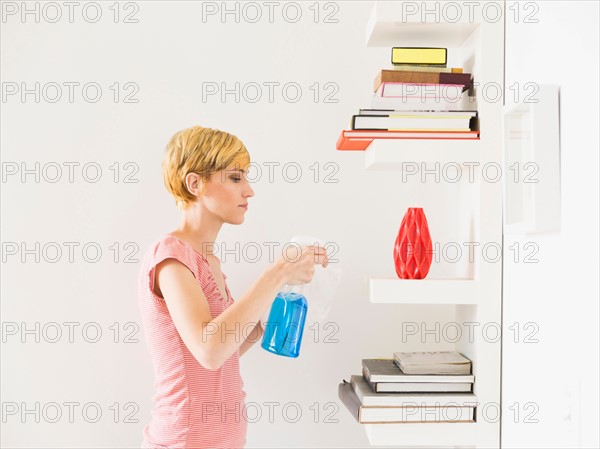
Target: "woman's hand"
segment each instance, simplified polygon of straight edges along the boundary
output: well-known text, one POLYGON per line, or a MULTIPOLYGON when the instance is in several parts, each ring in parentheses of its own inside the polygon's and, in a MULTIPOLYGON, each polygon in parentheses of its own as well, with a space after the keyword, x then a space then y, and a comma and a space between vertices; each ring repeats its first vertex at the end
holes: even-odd
POLYGON ((314 275, 316 263, 325 267, 329 264, 325 248, 318 246, 305 246, 301 247, 297 245, 289 245, 284 250, 282 257, 276 263, 280 268, 285 283, 290 285, 299 284, 305 284, 310 282, 314 275))

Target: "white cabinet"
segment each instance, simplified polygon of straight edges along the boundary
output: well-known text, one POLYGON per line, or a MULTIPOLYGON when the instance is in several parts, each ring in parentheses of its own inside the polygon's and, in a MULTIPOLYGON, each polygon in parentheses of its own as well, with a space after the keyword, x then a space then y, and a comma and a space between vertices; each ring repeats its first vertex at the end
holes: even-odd
MULTIPOLYGON (((463 67, 464 71, 473 75, 475 107, 478 111, 480 139, 472 141, 383 139, 374 141, 365 152, 365 167, 370 170, 402 170, 405 161, 462 165, 469 163, 479 171, 473 186, 477 194, 457 198, 461 202, 478 202, 469 206, 472 216, 467 218, 476 228, 475 235, 480 246, 491 243, 501 248, 503 219, 502 181, 486 170, 503 169, 504 25, 505 6, 503 2, 376 2, 367 26, 366 35, 367 46, 391 47, 448 47, 448 67, 463 67)), ((454 318, 463 329, 470 330, 453 346, 472 360, 475 378, 474 391, 478 399, 475 423, 364 424, 370 444, 380 446, 441 446, 500 447, 501 371, 501 337, 490 333, 502 328, 502 262, 479 256, 474 262, 477 266, 472 278, 406 280, 373 277, 368 280, 371 303, 394 303, 401 307, 414 304, 453 305, 454 318)), ((374 67, 375 72, 384 67, 374 67)))

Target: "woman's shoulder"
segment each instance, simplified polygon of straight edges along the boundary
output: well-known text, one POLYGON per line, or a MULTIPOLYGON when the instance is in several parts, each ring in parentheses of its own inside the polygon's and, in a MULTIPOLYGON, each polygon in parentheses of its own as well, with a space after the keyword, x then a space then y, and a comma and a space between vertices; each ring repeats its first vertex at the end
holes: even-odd
POLYGON ((184 260, 195 265, 196 261, 195 252, 186 242, 171 234, 167 233, 160 236, 151 241, 147 248, 144 259, 150 263, 155 263, 167 257, 173 257, 184 260))
POLYGON ((162 235, 154 240, 154 244, 158 247, 160 245, 164 246, 177 247, 184 247, 185 242, 171 233, 167 233, 162 235))

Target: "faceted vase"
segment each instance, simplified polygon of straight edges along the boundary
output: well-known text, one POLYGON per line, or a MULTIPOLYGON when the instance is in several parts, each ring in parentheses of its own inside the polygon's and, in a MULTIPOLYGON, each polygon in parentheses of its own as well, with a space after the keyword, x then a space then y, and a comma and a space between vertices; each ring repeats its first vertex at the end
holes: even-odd
POLYGON ((432 262, 432 242, 429 231, 427 220, 422 208, 408 208, 402 220, 394 248, 394 259, 396 272, 400 279, 422 279, 426 277, 432 262))

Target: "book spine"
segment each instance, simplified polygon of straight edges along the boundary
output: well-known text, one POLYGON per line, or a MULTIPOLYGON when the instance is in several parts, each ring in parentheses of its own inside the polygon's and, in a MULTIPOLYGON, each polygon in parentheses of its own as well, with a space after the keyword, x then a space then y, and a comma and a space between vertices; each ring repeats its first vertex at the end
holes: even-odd
POLYGON ((407 407, 390 407, 368 406, 360 406, 359 423, 389 423, 444 422, 448 423, 473 422, 474 420, 475 407, 415 407, 411 406, 407 407))
POLYGON ((455 102, 460 101, 463 95, 466 90, 466 86, 458 84, 449 84, 421 83, 383 82, 380 87, 375 93, 376 96, 388 98, 427 99, 438 101, 448 101, 455 102))
POLYGON ((360 404, 357 399, 355 395, 354 391, 351 385, 343 379, 343 382, 339 384, 338 389, 338 397, 341 401, 347 408, 357 422, 360 422, 360 404))
POLYGON ((391 53, 391 62, 396 65, 407 64, 445 67, 447 63, 447 48, 419 47, 393 47, 391 53))
POLYGON ((370 144, 374 140, 371 138, 357 138, 351 139, 345 135, 343 130, 336 143, 336 150, 345 151, 364 151, 370 144))
POLYGON ((439 80, 440 84, 464 84, 466 89, 470 89, 472 84, 471 74, 465 73, 439 73, 439 80))
POLYGON ((467 73, 422 72, 416 71, 407 71, 385 70, 379 72, 374 81, 374 92, 376 92, 383 83, 427 84, 464 85, 463 91, 469 89, 472 84, 471 74, 467 73))
POLYGON ((367 382, 371 382, 371 376, 370 372, 366 366, 364 364, 362 370, 363 376, 366 380, 367 382))
POLYGON ((443 110, 473 110, 477 104, 473 97, 469 97, 465 92, 459 98, 448 100, 441 98, 429 98, 425 97, 419 98, 406 98, 383 97, 376 94, 372 97, 371 104, 372 108, 377 109, 395 109, 397 110, 410 108, 414 109, 443 110))
POLYGON ((399 71, 415 71, 437 73, 463 73, 463 68, 453 67, 454 68, 444 67, 433 67, 413 65, 394 65, 392 70, 399 71))
MULTIPOLYGON (((416 83, 438 84, 440 81, 440 77, 441 73, 437 72, 400 71, 388 70, 382 70, 375 79, 374 86, 374 91, 377 91, 379 87, 382 83, 389 82, 416 83)), ((451 73, 445 75, 452 75, 451 73)))

